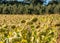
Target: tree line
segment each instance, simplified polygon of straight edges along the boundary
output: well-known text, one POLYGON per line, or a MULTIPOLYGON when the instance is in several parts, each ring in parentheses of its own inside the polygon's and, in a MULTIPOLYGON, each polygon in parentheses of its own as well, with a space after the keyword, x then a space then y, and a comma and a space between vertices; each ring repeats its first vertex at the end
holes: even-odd
POLYGON ((40 2, 36 0, 35 0, 33 1, 31 2, 33 3, 16 3, 12 4, 14 3, 8 4, 10 3, 3 4, 5 3, 1 4, 0 2, 0 14, 60 14, 60 3, 59 3, 55 1, 56 2, 52 1, 54 2, 51 1, 48 5, 43 5, 43 2, 41 0, 40 2))

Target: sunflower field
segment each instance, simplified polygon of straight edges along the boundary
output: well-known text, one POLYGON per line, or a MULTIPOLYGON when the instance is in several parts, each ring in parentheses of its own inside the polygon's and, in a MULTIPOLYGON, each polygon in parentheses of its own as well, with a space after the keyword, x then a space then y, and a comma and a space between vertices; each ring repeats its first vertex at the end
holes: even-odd
POLYGON ((0 15, 0 43, 57 43, 58 32, 58 28, 57 24, 60 23, 60 22, 59 19, 60 21, 60 16, 58 15, 45 15, 47 16, 43 15, 31 15, 33 16, 29 15, 0 15))

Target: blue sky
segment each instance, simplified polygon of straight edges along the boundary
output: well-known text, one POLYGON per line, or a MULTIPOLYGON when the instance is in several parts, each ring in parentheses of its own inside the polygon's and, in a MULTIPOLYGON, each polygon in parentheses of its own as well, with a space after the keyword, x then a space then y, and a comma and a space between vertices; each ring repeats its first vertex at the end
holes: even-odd
MULTIPOLYGON (((46 3, 43 3, 47 5, 49 2, 50 1, 52 0, 46 0, 46 3)), ((17 0, 20 1, 25 1, 23 0, 17 0)))
POLYGON ((46 3, 43 3, 47 5, 49 2, 50 1, 52 0, 46 0, 46 3))
POLYGON ((17 0, 20 1, 24 1, 22 0, 17 0))
MULTIPOLYGON (((47 4, 49 1, 51 0, 47 0, 47 4)), ((17 0, 20 1, 24 1, 22 0, 17 0)))

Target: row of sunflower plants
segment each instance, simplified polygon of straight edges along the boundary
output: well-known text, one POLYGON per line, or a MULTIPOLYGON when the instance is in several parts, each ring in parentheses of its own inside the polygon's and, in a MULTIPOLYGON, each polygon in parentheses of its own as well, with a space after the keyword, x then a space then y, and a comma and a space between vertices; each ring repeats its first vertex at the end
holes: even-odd
POLYGON ((3 25, 0 29, 0 43, 56 43, 57 35, 57 31, 55 26, 48 26, 48 28, 44 27, 47 25, 45 25, 42 27, 37 29, 37 27, 36 29, 34 25, 30 25, 31 28, 24 28, 18 27, 9 29, 6 25, 3 25))

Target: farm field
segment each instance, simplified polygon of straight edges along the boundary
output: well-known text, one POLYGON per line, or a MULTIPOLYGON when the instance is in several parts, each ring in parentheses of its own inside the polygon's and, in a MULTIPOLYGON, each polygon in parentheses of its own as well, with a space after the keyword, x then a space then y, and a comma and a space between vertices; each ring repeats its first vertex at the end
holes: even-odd
POLYGON ((60 15, 56 14, 55 15, 53 14, 49 15, 0 15, 0 43, 60 43, 59 40, 60 42, 60 15))

